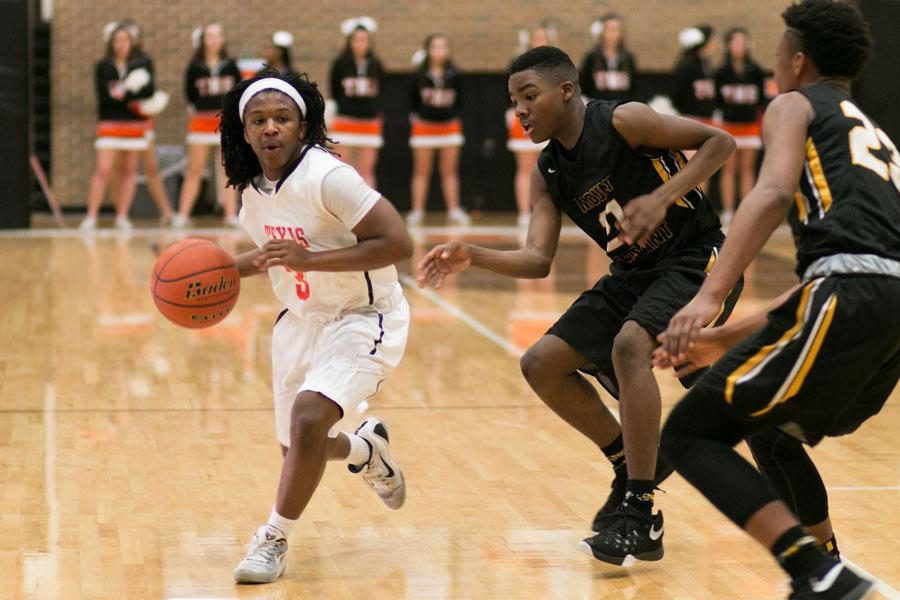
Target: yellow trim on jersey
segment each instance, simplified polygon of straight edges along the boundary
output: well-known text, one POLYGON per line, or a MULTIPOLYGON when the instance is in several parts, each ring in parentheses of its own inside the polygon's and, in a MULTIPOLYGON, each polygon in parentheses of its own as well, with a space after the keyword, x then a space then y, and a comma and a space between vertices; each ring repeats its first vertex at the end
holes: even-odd
POLYGON ((800 329, 805 321, 805 315, 808 310, 809 297, 813 287, 818 285, 821 281, 815 280, 804 286, 797 309, 795 323, 775 342, 765 346, 731 373, 726 380, 725 391, 725 399, 728 404, 732 404, 735 384, 742 377, 764 360, 774 351, 784 346, 800 329))
MULTIPOLYGON (((720 309, 716 315, 705 327, 706 328, 714 327, 719 319, 726 310, 727 302, 734 290, 732 289, 727 296, 720 307, 720 309)), ((705 274, 709 274, 713 267, 717 259, 717 250, 713 249, 708 262, 704 270, 705 274)))
POLYGON ((815 145, 811 137, 808 137, 806 141, 806 154, 807 162, 822 204, 823 211, 827 213, 829 211, 832 201, 832 197, 828 183, 826 179, 820 158, 815 145))
POLYGON ((817 357, 819 351, 832 322, 837 303, 837 297, 832 295, 823 310, 824 317, 818 322, 811 333, 812 343, 800 357, 795 365, 802 363, 799 369, 793 377, 783 385, 780 391, 787 388, 786 392, 776 394, 775 398, 764 408, 750 415, 752 417, 758 417, 768 412, 778 404, 788 401, 798 393, 817 357))
MULTIPOLYGON (((662 162, 661 158, 658 157, 650 159, 663 184, 665 183, 672 177, 662 162)), ((676 205, 685 208, 691 208, 693 207, 682 198, 678 198, 675 202, 676 205)))
POLYGON ((794 201, 797 208, 799 221, 805 224, 808 222, 808 213, 805 196, 799 191, 794 193, 794 201))

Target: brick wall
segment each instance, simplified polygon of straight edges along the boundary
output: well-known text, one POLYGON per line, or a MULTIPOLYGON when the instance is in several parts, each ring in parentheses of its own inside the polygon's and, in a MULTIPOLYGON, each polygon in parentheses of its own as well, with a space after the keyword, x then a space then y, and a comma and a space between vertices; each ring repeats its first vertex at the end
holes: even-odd
POLYGON ((181 78, 191 51, 190 31, 203 21, 218 20, 225 28, 232 56, 254 56, 272 30, 287 29, 295 35, 294 66, 309 73, 315 80, 325 81, 330 61, 344 44, 338 26, 345 17, 369 14, 380 22, 376 48, 390 71, 410 70, 409 59, 427 33, 438 30, 449 37, 455 62, 465 71, 503 71, 515 53, 516 30, 544 17, 554 17, 558 25, 559 43, 577 62, 590 45, 588 27, 593 17, 613 9, 625 16, 629 43, 643 70, 668 70, 677 57, 676 33, 683 27, 700 22, 712 23, 720 32, 733 25, 745 25, 755 37, 758 61, 771 67, 775 44, 781 31, 780 13, 786 0, 725 1, 719 0, 647 0, 643 2, 570 0, 563 4, 544 0, 453 0, 441 4, 403 0, 312 0, 304 3, 293 0, 197 0, 176 2, 164 0, 56 0, 53 22, 52 74, 53 82, 53 184, 64 205, 83 207, 93 163, 93 141, 96 107, 93 86, 93 65, 104 49, 100 34, 103 24, 130 16, 143 25, 146 49, 156 61, 157 85, 173 95, 169 108, 157 118, 157 135, 160 144, 182 144, 186 120, 181 78))

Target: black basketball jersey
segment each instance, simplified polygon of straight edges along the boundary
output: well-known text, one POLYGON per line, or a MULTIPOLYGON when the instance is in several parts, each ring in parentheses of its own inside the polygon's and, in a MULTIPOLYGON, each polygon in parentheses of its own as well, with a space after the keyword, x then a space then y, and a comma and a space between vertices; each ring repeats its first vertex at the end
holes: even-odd
POLYGON ((624 245, 618 238, 617 221, 622 216, 622 207, 636 197, 652 192, 687 164, 681 151, 665 149, 632 149, 612 125, 613 110, 623 102, 594 100, 586 108, 583 130, 574 148, 568 151, 554 138, 541 153, 538 165, 554 203, 564 212, 603 249, 619 267, 651 266, 667 255, 686 247, 723 239, 718 218, 708 200, 699 188, 693 189, 669 207, 666 217, 654 233, 646 247, 624 245))
POLYGON ((812 104, 815 115, 808 127, 805 151, 806 157, 790 219, 797 247, 798 271, 801 275, 812 261, 822 257, 837 254, 871 254, 900 261, 900 155, 895 145, 883 131, 864 114, 844 91, 831 86, 821 84, 798 89, 812 104))

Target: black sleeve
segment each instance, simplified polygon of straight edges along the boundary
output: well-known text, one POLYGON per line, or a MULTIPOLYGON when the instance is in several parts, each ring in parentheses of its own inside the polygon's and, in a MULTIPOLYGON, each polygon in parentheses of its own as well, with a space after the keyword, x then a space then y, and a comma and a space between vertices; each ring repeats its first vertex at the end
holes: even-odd
POLYGON ((338 101, 342 94, 341 78, 340 76, 339 69, 340 57, 334 61, 331 67, 329 82, 329 92, 332 99, 338 101))
POLYGON ((410 106, 410 113, 418 113, 421 107, 421 97, 419 91, 419 82, 420 76, 418 72, 414 72, 410 79, 408 91, 410 106))
POLYGON ((691 82, 691 78, 690 67, 682 62, 677 65, 674 73, 671 94, 672 105, 680 112, 684 112, 683 109, 685 103, 689 98, 691 82))
POLYGON ((627 70, 629 74, 629 78, 630 86, 627 91, 631 95, 636 87, 637 69, 635 56, 629 51, 625 51, 627 58, 627 70))
POLYGON ((464 82, 461 73, 457 71, 454 77, 454 86, 456 93, 454 109, 459 117, 461 114, 463 103, 463 94, 464 82))
POLYGON ((584 56, 579 74, 579 84, 581 88, 581 93, 586 96, 593 97, 596 95, 596 90, 594 86, 593 73, 593 62, 592 58, 593 52, 589 52, 584 56))
POLYGON ((99 61, 95 67, 95 87, 97 98, 98 108, 101 112, 119 104, 119 102, 110 96, 109 85, 118 78, 114 67, 103 61, 99 61))
POLYGON ((725 67, 723 66, 714 72, 714 81, 715 93, 714 104, 717 109, 723 109, 726 104, 725 99, 722 93, 722 89, 724 85, 725 67))
POLYGON ((195 81, 197 77, 197 73, 193 62, 189 63, 185 73, 184 81, 185 85, 184 89, 185 93, 185 97, 188 103, 195 107, 199 98, 199 93, 195 84, 195 81))
POLYGON ((222 70, 222 75, 229 75, 233 77, 236 84, 242 80, 241 73, 236 61, 232 59, 228 59, 226 66, 222 70))
POLYGON ((758 101, 757 108, 760 113, 765 109, 769 102, 769 100, 766 95, 765 83, 766 77, 761 67, 757 65, 756 68, 756 84, 758 91, 758 101))

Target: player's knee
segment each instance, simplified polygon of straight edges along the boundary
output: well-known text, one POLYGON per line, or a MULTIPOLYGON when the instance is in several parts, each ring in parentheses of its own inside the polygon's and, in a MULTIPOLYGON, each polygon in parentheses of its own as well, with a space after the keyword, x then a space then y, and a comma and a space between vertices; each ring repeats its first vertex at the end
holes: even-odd
POLYGON ((650 357, 655 344, 649 333, 634 321, 627 321, 614 339, 612 354, 613 363, 618 377, 622 378, 623 374, 634 368, 643 368, 650 369, 650 357))
POLYGON ((301 394, 294 403, 291 414, 291 427, 290 434, 292 445, 312 446, 324 443, 331 428, 336 421, 331 401, 318 394, 301 394))
POLYGON ((527 350, 520 359, 520 368, 523 375, 526 380, 535 389, 543 383, 547 381, 549 373, 547 368, 548 358, 547 354, 538 342, 527 350))
POLYGON ((770 428, 752 434, 747 441, 754 459, 760 467, 764 469, 780 466, 798 459, 802 459, 805 454, 805 450, 799 441, 775 428, 770 428))

